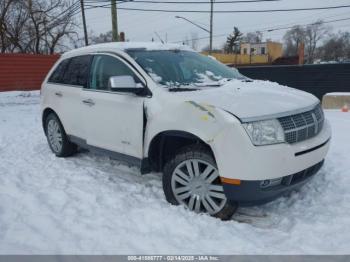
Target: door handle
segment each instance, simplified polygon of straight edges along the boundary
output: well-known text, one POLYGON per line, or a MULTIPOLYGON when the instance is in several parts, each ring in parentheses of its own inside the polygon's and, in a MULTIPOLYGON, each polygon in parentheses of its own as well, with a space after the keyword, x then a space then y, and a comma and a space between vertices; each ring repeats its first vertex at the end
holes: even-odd
POLYGON ((95 105, 94 101, 92 99, 89 99, 81 101, 86 105, 91 106, 95 105))
POLYGON ((64 95, 60 92, 55 92, 55 95, 59 97, 62 97, 64 95))

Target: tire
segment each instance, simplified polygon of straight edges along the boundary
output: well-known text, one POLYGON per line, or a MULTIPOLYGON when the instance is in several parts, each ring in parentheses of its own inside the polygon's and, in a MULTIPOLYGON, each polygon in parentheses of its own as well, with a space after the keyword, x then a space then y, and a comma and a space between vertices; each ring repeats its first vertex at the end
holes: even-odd
POLYGON ((223 220, 229 220, 237 209, 237 205, 228 201, 224 193, 217 168, 214 158, 208 149, 201 145, 192 145, 183 148, 172 158, 165 164, 163 172, 163 188, 167 201, 174 205, 183 205, 189 209, 198 213, 207 213, 223 220))
POLYGON ((45 129, 48 143, 51 150, 57 157, 67 157, 72 155, 76 153, 77 151, 77 146, 74 144, 70 142, 60 121, 58 117, 54 113, 50 113, 45 120, 45 129))

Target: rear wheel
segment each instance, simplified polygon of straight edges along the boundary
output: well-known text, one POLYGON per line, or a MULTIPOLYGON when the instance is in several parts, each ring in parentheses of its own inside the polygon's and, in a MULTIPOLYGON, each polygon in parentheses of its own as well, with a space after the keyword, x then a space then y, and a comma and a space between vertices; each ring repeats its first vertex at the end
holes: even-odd
POLYGON ((69 140, 60 121, 56 115, 52 113, 50 113, 47 117, 45 122, 46 132, 47 139, 49 144, 50 148, 55 155, 59 157, 66 157, 74 154, 77 150, 77 146, 69 141, 69 140))
POLYGON ((184 148, 164 166, 163 186, 166 198, 169 202, 176 205, 180 204, 197 213, 207 213, 213 216, 226 220, 230 219, 236 210, 238 206, 229 202, 224 193, 223 187, 220 181, 219 173, 214 159, 209 151, 205 147, 196 145, 184 148))

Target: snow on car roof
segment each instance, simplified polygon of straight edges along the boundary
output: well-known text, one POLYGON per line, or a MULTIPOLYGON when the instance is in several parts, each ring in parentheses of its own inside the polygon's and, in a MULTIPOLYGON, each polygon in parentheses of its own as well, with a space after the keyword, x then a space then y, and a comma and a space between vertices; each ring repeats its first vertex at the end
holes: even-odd
POLYGON ((92 45, 85 47, 78 48, 67 52, 63 54, 64 57, 68 56, 72 56, 80 54, 84 54, 93 52, 110 51, 124 51, 128 49, 135 49, 158 50, 181 50, 194 51, 189 47, 184 45, 176 44, 165 44, 157 42, 110 42, 112 43, 107 43, 92 45))

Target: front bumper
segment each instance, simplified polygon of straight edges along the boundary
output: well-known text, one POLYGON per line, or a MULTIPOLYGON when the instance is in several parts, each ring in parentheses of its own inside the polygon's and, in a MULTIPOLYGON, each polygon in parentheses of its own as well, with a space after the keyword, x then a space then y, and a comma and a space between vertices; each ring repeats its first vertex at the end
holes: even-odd
POLYGON ((260 146, 254 146, 244 129, 240 124, 232 124, 223 129, 213 140, 210 144, 215 156, 221 178, 245 181, 259 181, 269 179, 276 179, 300 172, 322 161, 326 156, 329 148, 331 135, 331 129, 327 120, 322 130, 317 136, 304 141, 292 144, 284 143, 272 145, 260 146))
POLYGON ((228 184, 223 183, 224 192, 228 200, 237 203, 241 206, 249 206, 263 204, 271 201, 291 191, 299 188, 306 183, 319 171, 325 161, 323 159, 322 161, 312 166, 294 174, 271 180, 260 180, 250 181, 246 180, 240 181, 240 185, 236 185, 228 184))

